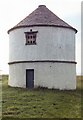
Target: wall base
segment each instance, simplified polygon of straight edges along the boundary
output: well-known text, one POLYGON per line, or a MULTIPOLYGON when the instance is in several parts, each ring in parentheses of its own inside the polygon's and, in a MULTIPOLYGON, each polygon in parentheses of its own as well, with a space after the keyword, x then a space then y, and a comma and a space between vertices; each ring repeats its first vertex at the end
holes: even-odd
POLYGON ((39 62, 33 63, 35 62, 31 63, 30 62, 28 63, 24 63, 10 64, 9 67, 9 78, 8 85, 12 86, 13 87, 19 87, 26 88, 26 69, 34 69, 34 88, 41 87, 45 87, 51 89, 69 90, 73 90, 76 89, 76 64, 72 63, 64 63, 48 62, 39 62))

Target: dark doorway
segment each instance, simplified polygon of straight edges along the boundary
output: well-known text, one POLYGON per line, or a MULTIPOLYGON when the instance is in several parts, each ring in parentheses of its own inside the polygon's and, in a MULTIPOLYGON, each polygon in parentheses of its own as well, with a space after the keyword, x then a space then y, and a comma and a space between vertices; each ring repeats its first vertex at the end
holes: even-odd
POLYGON ((26 72, 26 88, 34 88, 34 69, 27 69, 26 72))

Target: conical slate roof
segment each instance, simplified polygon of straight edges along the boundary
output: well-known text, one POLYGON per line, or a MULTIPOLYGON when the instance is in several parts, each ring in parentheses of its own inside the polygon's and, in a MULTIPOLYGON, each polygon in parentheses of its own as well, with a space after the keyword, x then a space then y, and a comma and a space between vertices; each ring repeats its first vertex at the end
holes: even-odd
POLYGON ((21 27, 38 26, 50 26, 63 27, 73 29, 76 33, 77 31, 77 30, 62 20, 52 12, 44 5, 38 5, 40 6, 29 15, 15 26, 9 30, 8 29, 8 33, 13 30, 21 27))

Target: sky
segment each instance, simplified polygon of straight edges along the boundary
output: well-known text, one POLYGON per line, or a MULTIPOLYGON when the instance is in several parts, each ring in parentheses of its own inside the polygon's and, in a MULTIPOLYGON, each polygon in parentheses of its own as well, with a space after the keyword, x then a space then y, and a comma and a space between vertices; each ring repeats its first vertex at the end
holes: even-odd
POLYGON ((76 72, 78 75, 81 74, 81 0, 0 0, 0 69, 2 72, 2 74, 8 74, 9 72, 9 68, 8 64, 9 60, 9 34, 8 36, 7 31, 18 23, 22 20, 38 7, 40 5, 45 5, 55 14, 70 25, 78 30, 78 33, 76 35, 76 61, 77 63, 76 68, 76 72))

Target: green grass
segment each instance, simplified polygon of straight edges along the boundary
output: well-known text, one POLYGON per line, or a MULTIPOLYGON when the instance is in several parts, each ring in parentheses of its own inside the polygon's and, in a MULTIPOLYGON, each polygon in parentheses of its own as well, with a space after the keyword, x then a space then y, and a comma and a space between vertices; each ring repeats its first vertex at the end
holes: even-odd
MULTIPOLYGON (((19 88, 13 88, 8 86, 7 84, 8 80, 8 76, 3 76, 3 80, 2 98, 3 96, 2 105, 3 110, 2 112, 3 120, 24 120, 28 118, 71 118, 81 118, 81 89, 83 90, 83 88, 81 88, 81 84, 81 80, 77 80, 77 89, 72 91, 70 90, 71 91, 50 90, 42 88, 40 88, 32 90, 25 89, 19 88)), ((83 85, 83 80, 82 83, 83 85)))

